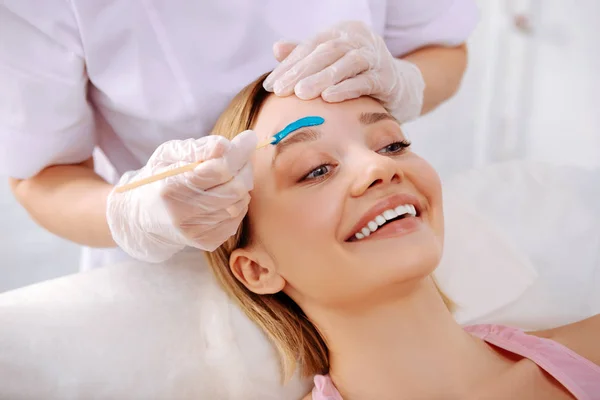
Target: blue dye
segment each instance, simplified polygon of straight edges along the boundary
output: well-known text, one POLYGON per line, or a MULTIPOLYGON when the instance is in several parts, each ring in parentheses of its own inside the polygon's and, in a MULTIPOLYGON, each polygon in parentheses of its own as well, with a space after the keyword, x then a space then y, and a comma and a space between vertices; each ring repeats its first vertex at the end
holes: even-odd
POLYGON ((309 116, 300 119, 288 125, 272 137, 271 144, 276 145, 287 136, 291 133, 301 128, 309 126, 315 126, 320 125, 324 123, 324 119, 322 117, 314 116, 309 116))

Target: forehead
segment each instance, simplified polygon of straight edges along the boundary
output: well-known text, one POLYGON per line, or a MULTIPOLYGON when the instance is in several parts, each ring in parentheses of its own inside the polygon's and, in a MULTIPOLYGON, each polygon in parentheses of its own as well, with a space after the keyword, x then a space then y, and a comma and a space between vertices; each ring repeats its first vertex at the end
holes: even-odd
POLYGON ((359 125, 359 117, 362 112, 385 112, 384 107, 377 101, 368 97, 364 97, 339 103, 328 103, 319 98, 307 101, 301 100, 294 96, 282 97, 271 95, 266 100, 257 118, 254 128, 260 141, 264 140, 283 129, 290 123, 307 116, 319 116, 324 118, 323 130, 327 132, 329 127, 335 126, 336 130, 342 129, 346 126, 359 125))

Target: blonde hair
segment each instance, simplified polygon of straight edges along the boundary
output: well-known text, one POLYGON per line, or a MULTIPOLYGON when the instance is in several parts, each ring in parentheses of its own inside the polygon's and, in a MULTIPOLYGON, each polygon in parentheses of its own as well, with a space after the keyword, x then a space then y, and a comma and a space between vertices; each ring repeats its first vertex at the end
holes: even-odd
MULTIPOLYGON (((328 373, 328 352, 326 344, 316 328, 308 319, 299 306, 283 292, 270 295, 259 295, 248 290, 233 274, 229 265, 230 256, 235 249, 247 246, 250 242, 250 218, 246 216, 236 234, 214 251, 207 254, 208 262, 221 285, 238 304, 251 320, 258 324, 275 345, 280 355, 285 381, 292 377, 298 363, 302 376, 328 373)), ((260 110, 270 93, 263 88, 263 82, 268 73, 261 76, 238 93, 216 122, 213 132, 231 139, 242 131, 253 128, 260 110)))
MULTIPOLYGON (((260 326, 277 348, 282 362, 284 382, 290 379, 298 364, 302 376, 311 376, 317 374, 325 374, 329 371, 328 348, 317 328, 312 324, 299 306, 283 292, 270 295, 259 295, 248 290, 232 273, 229 263, 231 254, 235 249, 247 246, 251 241, 251 221, 247 214, 235 235, 214 251, 207 254, 208 261, 219 283, 238 304, 250 319, 260 326)), ((258 115, 270 93, 263 88, 263 81, 269 73, 266 73, 240 91, 233 99, 217 121, 213 129, 215 133, 231 139, 239 133, 254 127, 258 115)), ((442 294, 443 299, 447 306, 451 307, 450 301, 442 294)))

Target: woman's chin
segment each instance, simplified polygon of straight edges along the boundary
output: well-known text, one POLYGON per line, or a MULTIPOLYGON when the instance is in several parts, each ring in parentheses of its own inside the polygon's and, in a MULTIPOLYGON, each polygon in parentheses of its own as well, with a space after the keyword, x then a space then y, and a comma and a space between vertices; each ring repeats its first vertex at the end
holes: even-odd
POLYGON ((365 260, 364 264, 369 265, 371 269, 381 271, 391 279, 396 282, 401 281, 404 279, 410 280, 420 276, 425 277, 429 276, 437 267, 441 259, 442 251, 442 242, 430 231, 423 231, 419 233, 399 240, 385 239, 380 240, 369 245, 365 244, 364 249, 356 249, 355 255, 360 254, 360 258, 365 260))

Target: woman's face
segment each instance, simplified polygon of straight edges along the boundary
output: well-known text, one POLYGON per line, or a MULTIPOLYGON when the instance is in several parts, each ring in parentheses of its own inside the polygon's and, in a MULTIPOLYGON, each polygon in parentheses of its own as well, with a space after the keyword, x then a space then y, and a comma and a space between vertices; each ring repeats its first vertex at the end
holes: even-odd
POLYGON ((424 160, 405 147, 406 139, 399 125, 377 101, 366 97, 331 105, 321 100, 303 101, 293 96, 284 98, 270 96, 265 103, 254 128, 262 142, 292 122, 307 116, 321 116, 325 121, 322 125, 298 130, 291 134, 278 145, 257 150, 253 159, 254 183, 249 210, 252 241, 250 245, 233 253, 230 262, 233 271, 250 290, 259 293, 273 293, 283 290, 303 308, 311 304, 322 306, 344 307, 353 303, 364 304, 397 293, 409 282, 426 277, 435 269, 441 256, 443 237, 442 199, 440 181, 434 169, 424 160), (394 213, 400 212, 401 218, 396 220, 394 213))

